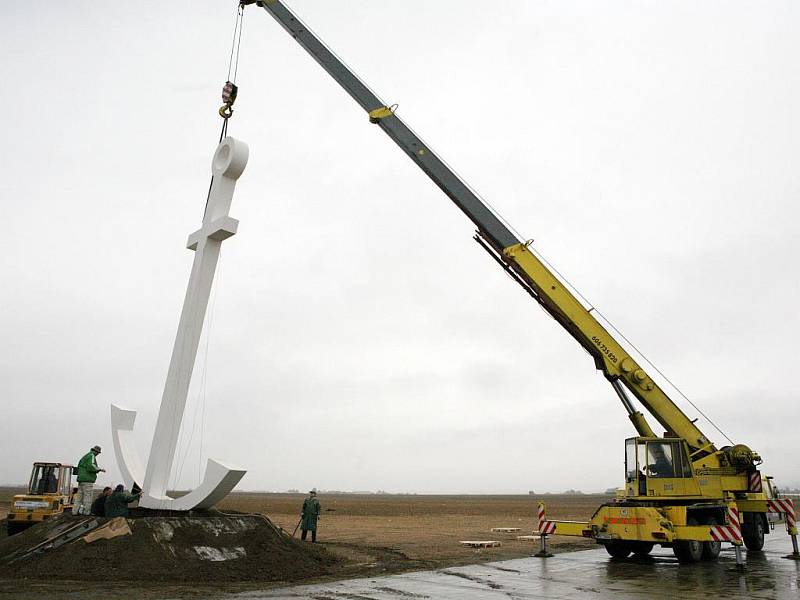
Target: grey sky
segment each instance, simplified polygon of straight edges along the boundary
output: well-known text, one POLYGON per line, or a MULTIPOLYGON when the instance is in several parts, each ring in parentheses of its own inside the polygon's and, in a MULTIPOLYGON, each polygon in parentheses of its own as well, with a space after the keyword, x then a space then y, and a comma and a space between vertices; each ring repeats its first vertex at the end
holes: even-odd
MULTIPOLYGON (((780 483, 800 485, 797 369, 798 307, 800 99, 800 8, 796 2, 404 2, 296 0, 289 5, 414 129, 566 276, 733 439, 756 448, 780 483)), ((229 133, 248 142, 252 153, 230 213, 240 220, 239 234, 225 243, 213 299, 209 343, 203 340, 186 415, 178 487, 196 484, 201 454, 246 466, 245 489, 323 488, 431 492, 501 492, 597 490, 622 483, 623 438, 634 434, 622 407, 587 355, 472 242, 470 223, 267 14, 252 7, 246 11, 238 81, 241 90, 229 133)), ((148 450, 192 258, 183 243, 200 222, 219 126, 219 92, 226 75, 235 2, 5 3, 0 7, 0 75, 5 97, 1 188, 3 207, 0 377, 3 401, 0 482, 22 482, 33 459, 74 461, 93 444, 101 443, 107 484, 119 480, 110 441, 109 402, 137 409, 140 452, 148 450)), ((701 429, 721 446, 725 438, 701 419, 701 429)))

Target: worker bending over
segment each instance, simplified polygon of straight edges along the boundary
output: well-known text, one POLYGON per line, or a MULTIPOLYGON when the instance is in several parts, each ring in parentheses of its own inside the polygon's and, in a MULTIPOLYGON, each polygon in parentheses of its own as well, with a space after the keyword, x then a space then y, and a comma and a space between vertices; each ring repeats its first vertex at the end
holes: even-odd
POLYGON ((105 503, 107 498, 112 494, 112 489, 106 485, 101 494, 94 500, 91 506, 91 515, 105 517, 105 503))
POLYGON ((138 500, 141 496, 141 492, 134 494, 130 494, 125 491, 123 484, 118 484, 111 495, 107 497, 105 504, 105 516, 109 518, 118 517, 127 517, 129 514, 128 504, 138 500))

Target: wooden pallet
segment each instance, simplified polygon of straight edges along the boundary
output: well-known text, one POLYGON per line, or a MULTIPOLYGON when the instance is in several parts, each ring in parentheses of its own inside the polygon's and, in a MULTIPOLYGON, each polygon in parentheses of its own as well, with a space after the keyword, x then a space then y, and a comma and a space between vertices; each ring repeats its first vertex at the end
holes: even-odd
POLYGON ((459 543, 462 545, 478 548, 484 548, 502 546, 500 541, 490 541, 460 541, 459 543))
POLYGON ((536 541, 540 540, 541 536, 539 535, 521 535, 516 537, 517 540, 528 541, 536 541))
POLYGON ((522 528, 516 527, 493 527, 495 528, 491 528, 491 532, 508 533, 513 533, 520 532, 522 528))

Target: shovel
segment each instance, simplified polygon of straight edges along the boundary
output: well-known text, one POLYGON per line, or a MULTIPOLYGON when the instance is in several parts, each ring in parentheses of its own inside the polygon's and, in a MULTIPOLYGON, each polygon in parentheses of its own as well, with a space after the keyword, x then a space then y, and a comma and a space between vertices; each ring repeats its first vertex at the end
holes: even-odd
POLYGON ((293 531, 292 535, 293 539, 295 535, 297 531, 297 530, 302 522, 302 515, 301 517, 293 531))

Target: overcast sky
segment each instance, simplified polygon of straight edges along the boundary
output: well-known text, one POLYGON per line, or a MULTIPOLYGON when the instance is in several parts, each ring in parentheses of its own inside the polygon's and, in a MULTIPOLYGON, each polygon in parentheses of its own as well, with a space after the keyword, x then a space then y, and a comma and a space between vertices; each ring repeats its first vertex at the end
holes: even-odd
MULTIPOLYGON (((796 2, 405 2, 294 0, 289 5, 414 129, 544 255, 730 437, 763 454, 763 469, 784 484, 800 485, 798 352, 800 145, 800 5, 796 2)), ((250 144, 250 161, 236 189, 231 215, 240 220, 239 234, 225 242, 187 409, 173 485, 195 486, 208 456, 247 467, 240 489, 330 489, 460 493, 598 490, 623 484, 623 438, 635 435, 622 406, 587 354, 472 241, 472 225, 307 54, 264 11, 250 6, 245 15, 238 80, 240 91, 229 133, 250 144)), ((102 445, 103 485, 119 482, 108 419, 110 402, 140 411, 136 428, 140 452, 147 456, 193 255, 184 240, 199 227, 221 120, 216 113, 227 68, 236 3, 207 1, 103 3, 76 1, 0 4, 0 78, 4 101, 1 193, 4 221, 0 238, 0 377, 2 393, 0 482, 24 482, 32 460, 75 461, 94 444, 102 445)), ((697 425, 720 446, 728 442, 702 418, 697 425)), ((675 396, 690 418, 699 413, 675 396)))

